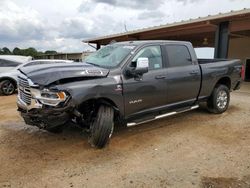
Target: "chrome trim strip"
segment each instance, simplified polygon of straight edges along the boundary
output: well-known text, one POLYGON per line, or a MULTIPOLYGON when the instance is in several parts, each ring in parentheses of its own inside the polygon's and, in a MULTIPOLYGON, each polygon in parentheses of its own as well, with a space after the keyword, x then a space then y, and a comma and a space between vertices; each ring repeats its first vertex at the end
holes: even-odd
POLYGON ((196 106, 192 106, 191 109, 191 110, 199 108, 199 105, 194 105, 196 106))
POLYGON ((160 115, 157 116, 152 119, 144 121, 137 123, 133 122, 129 123, 127 123, 127 127, 130 127, 138 125, 149 122, 159 119, 160 119, 174 115, 185 112, 193 110, 199 108, 199 105, 194 105, 196 106, 193 106, 188 109, 183 110, 178 112, 174 111, 176 112, 172 112, 160 115))
POLYGON ((168 113, 161 115, 155 117, 155 119, 159 119, 173 115, 177 114, 177 112, 171 112, 169 113, 168 113))

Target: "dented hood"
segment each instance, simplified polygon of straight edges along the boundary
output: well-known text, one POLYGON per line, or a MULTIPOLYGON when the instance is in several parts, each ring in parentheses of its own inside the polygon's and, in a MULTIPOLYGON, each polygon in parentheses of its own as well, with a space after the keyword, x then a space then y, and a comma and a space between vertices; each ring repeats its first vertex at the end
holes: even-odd
POLYGON ((18 70, 27 76, 27 77, 31 79, 33 83, 43 86, 45 86, 57 81, 64 79, 73 78, 80 78, 87 77, 89 78, 94 77, 92 78, 101 77, 105 77, 109 74, 109 70, 84 63, 60 63, 56 64, 49 64, 23 67, 18 70))

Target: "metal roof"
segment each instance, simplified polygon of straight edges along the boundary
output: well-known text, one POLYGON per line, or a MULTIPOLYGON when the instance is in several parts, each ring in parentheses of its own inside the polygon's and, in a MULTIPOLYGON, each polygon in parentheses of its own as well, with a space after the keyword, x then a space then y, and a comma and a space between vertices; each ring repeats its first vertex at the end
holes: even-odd
POLYGON ((250 14, 250 9, 244 8, 244 9, 237 11, 232 11, 225 13, 221 13, 214 15, 209 15, 205 17, 199 17, 195 19, 183 20, 179 22, 175 22, 173 23, 156 26, 140 29, 135 30, 121 33, 115 34, 99 37, 94 38, 90 39, 84 40, 81 42, 89 43, 107 39, 112 38, 125 36, 134 34, 138 34, 144 32, 167 28, 178 26, 195 23, 206 21, 216 20, 223 19, 235 16, 240 16, 246 14, 250 14))

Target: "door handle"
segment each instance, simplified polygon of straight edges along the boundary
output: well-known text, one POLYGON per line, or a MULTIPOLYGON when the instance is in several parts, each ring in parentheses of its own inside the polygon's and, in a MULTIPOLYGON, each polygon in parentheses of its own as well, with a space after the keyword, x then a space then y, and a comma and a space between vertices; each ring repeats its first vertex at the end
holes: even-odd
POLYGON ((188 74, 194 75, 198 75, 199 73, 199 71, 192 71, 188 74))
POLYGON ((154 77, 156 78, 154 79, 165 79, 167 77, 164 75, 159 75, 154 77))

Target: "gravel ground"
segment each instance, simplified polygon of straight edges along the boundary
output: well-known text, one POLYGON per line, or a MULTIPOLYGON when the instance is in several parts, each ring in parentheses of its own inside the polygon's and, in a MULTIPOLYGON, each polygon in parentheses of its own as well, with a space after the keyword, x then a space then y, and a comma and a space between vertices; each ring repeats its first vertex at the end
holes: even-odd
POLYGON ((102 150, 97 150, 90 147, 85 134, 81 133, 77 128, 69 127, 61 134, 55 135, 24 124, 16 111, 15 96, 6 97, 0 96, 0 187, 121 187, 182 187, 187 188, 191 187, 220 188, 228 187, 237 188, 250 188, 250 83, 244 85, 240 91, 232 93, 231 104, 227 112, 221 115, 210 114, 203 108, 132 128, 120 128, 116 130, 109 146, 102 150))

